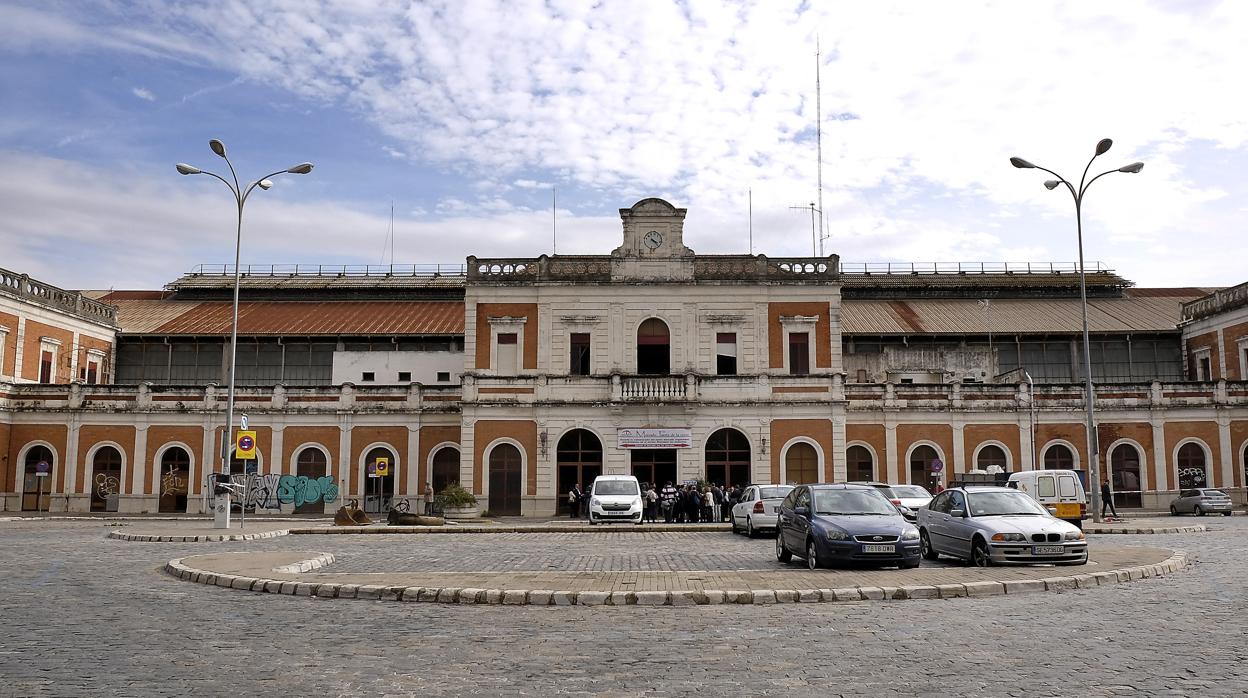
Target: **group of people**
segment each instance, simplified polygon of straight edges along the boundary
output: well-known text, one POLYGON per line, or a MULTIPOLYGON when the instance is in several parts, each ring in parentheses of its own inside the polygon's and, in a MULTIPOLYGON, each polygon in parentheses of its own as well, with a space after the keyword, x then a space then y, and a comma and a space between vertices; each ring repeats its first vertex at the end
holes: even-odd
MULTIPOLYGON (((744 488, 740 486, 721 486, 717 484, 711 484, 700 487, 692 483, 676 485, 669 481, 661 487, 651 483, 641 483, 641 490, 643 509, 643 521, 657 523, 661 514, 665 523, 725 522, 730 520, 732 506, 738 503, 744 488)), ((570 518, 588 518, 589 493, 577 483, 567 492, 567 500, 570 518)))

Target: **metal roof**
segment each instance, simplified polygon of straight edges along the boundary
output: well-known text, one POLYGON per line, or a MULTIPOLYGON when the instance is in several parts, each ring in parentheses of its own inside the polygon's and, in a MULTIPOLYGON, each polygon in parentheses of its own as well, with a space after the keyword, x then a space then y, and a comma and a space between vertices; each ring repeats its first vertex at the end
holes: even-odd
MULTIPOLYGON (((456 301, 431 301, 277 302, 243 301, 239 309, 239 334, 249 336, 272 335, 295 336, 322 335, 417 335, 454 336, 464 334, 464 303, 456 301)), ((118 320, 123 334, 181 335, 226 335, 231 330, 231 303, 222 301, 193 302, 170 300, 122 299, 111 301, 118 306, 118 320)))

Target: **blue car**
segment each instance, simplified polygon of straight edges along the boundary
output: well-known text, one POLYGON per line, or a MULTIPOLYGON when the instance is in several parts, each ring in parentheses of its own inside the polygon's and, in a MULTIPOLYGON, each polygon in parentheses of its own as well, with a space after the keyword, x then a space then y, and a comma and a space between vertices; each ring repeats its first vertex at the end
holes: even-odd
POLYGON ((847 484, 799 485, 784 499, 778 510, 776 556, 781 563, 789 563, 794 555, 804 558, 810 569, 852 563, 917 568, 921 560, 919 530, 906 521, 893 504, 874 487, 847 484))

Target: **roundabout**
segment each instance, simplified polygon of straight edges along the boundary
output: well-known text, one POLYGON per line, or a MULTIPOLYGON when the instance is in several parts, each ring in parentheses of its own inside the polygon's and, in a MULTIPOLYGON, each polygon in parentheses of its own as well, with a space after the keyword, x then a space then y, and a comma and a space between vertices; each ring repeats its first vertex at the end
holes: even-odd
POLYGON ((187 581, 240 590, 283 595, 446 603, 557 606, 666 606, 835 602, 956 598, 1093 588, 1171 574, 1189 565, 1187 553, 1161 547, 1094 544, 1089 564, 1074 567, 1036 566, 974 568, 943 559, 912 569, 853 568, 813 570, 776 561, 771 540, 752 540, 722 532, 511 532, 484 534, 465 533, 430 536, 366 536, 332 554, 320 551, 213 552, 176 558, 164 565, 167 573, 187 581))

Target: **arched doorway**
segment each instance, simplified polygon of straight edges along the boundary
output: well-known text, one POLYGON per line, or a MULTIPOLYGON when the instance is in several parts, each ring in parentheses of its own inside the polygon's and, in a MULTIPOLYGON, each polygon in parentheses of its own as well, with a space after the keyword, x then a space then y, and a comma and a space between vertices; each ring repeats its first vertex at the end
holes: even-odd
POLYGON ((493 515, 516 516, 521 514, 521 498, 522 466, 520 450, 510 443, 501 443, 494 447, 489 453, 489 483, 488 510, 493 515))
POLYGON ((1043 458, 1044 469, 1074 469, 1075 466, 1074 455, 1070 448, 1063 444, 1059 444, 1050 445, 1045 452, 1043 458))
POLYGON ((1208 479, 1206 466, 1207 462, 1205 452, 1201 445, 1195 442, 1188 442, 1180 447, 1177 454, 1178 481, 1180 489, 1202 488, 1208 486, 1208 479))
POLYGON ((846 450, 847 466, 847 476, 849 481, 874 481, 875 477, 873 457, 869 449, 861 445, 853 445, 846 450))
POLYGON ((1116 507, 1127 508, 1138 508, 1142 506, 1141 489, 1142 482, 1140 472, 1141 458, 1138 450, 1131 444, 1123 443, 1114 448, 1110 456, 1112 488, 1116 507))
POLYGON ((24 461, 22 507, 22 511, 47 511, 50 503, 52 483, 52 477, 55 467, 55 460, 52 451, 46 446, 39 445, 31 448, 27 451, 24 461), (47 473, 41 477, 39 473, 47 473))
POLYGON ((439 449, 435 454, 432 460, 430 482, 435 493, 440 493, 446 486, 459 481, 460 454, 458 450, 450 446, 439 449))
POLYGON ((162 454, 160 461, 160 478, 158 511, 164 513, 186 512, 190 478, 190 457, 186 450, 177 446, 167 448, 162 454))
POLYGON ((397 456, 390 448, 379 446, 369 450, 365 458, 365 513, 384 513, 388 511, 395 491, 395 476, 398 466, 397 456))
MULTIPOLYGON (((296 476, 305 477, 310 481, 315 481, 328 475, 328 459, 323 451, 315 447, 304 447, 296 457, 296 476)), ((322 497, 318 497, 313 501, 305 501, 300 497, 292 513, 299 514, 323 514, 325 510, 325 504, 322 497)))
MULTIPOLYGON (((585 429, 573 429, 562 436, 557 445, 557 494, 558 508, 561 513, 569 513, 570 506, 567 500, 567 494, 578 482, 586 491, 595 478, 602 474, 603 456, 602 444, 594 433, 585 429)), ((639 481, 648 481, 638 475, 639 481)), ((637 475, 635 465, 633 475, 637 475)))
POLYGON ((637 332, 637 373, 643 375, 670 375, 670 335, 668 325, 658 318, 650 318, 641 323, 637 332))
POLYGON ((810 484, 822 482, 819 471, 818 453, 812 445, 804 442, 799 442, 791 444, 785 454, 786 479, 789 484, 810 484))
POLYGON ((122 458, 120 452, 112 446, 103 446, 96 450, 92 459, 92 477, 90 501, 90 509, 94 512, 114 512, 118 511, 122 474, 122 458))
POLYGON ((725 428, 714 432, 706 442, 705 453, 705 476, 710 483, 722 486, 750 484, 750 456, 748 439, 740 431, 730 428, 725 428))
POLYGON ((1007 455, 1004 449, 997 445, 993 444, 988 444, 981 447, 976 457, 976 468, 988 472, 999 472, 1003 473, 1008 472, 1008 468, 1007 455), (997 470, 991 466, 998 466, 1001 470, 997 470))
POLYGON ((928 445, 919 445, 911 451, 909 462, 909 468, 910 484, 920 485, 930 490, 934 489, 934 485, 939 480, 940 474, 933 474, 931 466, 934 461, 939 459, 939 455, 935 449, 928 445))

